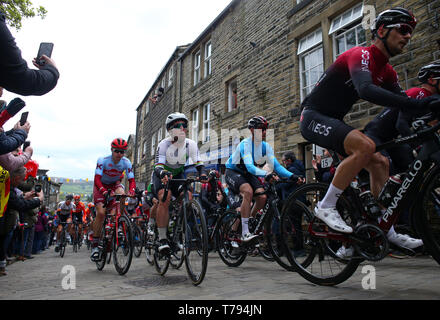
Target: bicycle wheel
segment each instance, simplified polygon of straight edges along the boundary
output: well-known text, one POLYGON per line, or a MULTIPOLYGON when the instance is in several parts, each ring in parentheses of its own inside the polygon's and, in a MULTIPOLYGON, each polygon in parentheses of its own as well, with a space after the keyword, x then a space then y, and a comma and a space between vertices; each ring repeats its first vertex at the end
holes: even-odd
POLYGON ((166 273, 169 267, 170 262, 170 258, 169 255, 164 255, 159 253, 158 248, 158 231, 156 226, 155 228, 155 235, 152 243, 153 257, 154 266, 155 266, 157 272, 162 276, 166 273))
POLYGON ((64 229, 63 230, 60 235, 60 242, 59 251, 61 259, 63 257, 64 257, 66 246, 66 237, 64 229))
POLYGON ((118 224, 118 229, 114 231, 113 240, 113 262, 116 270, 120 275, 124 275, 129 269, 131 264, 133 253, 132 232, 131 221, 125 216, 123 215, 119 217, 118 224))
POLYGON ((195 200, 191 200, 186 211, 186 222, 183 226, 183 235, 182 240, 184 245, 185 255, 185 265, 189 276, 194 286, 195 285, 199 285, 203 280, 206 273, 208 260, 208 245, 207 230, 205 218, 203 211, 199 203, 195 200))
POLYGON ((221 259, 225 264, 231 267, 237 267, 242 264, 245 259, 247 254, 247 250, 242 249, 239 245, 241 242, 241 223, 240 214, 234 211, 226 211, 220 219, 219 223, 219 227, 216 235, 218 252, 221 259))
POLYGON ((153 265, 154 263, 154 251, 155 235, 157 234, 152 235, 148 235, 148 230, 144 232, 144 239, 143 241, 144 245, 144 249, 146 260, 148 264, 153 265))
MULTIPOLYGON (((310 234, 309 230, 311 229, 318 232, 327 233, 329 228, 322 222, 314 218, 314 209, 319 201, 321 201, 327 191, 328 185, 320 183, 311 183, 298 187, 288 198, 282 212, 281 219, 281 235, 284 252, 293 268, 303 277, 314 284, 329 286, 341 283, 349 278, 356 270, 362 259, 355 257, 350 257, 343 260, 336 256, 336 252, 345 243, 325 238, 319 238, 310 234)), ((342 218, 348 222, 349 216, 353 209, 342 194, 338 201, 337 208, 342 218)))
POLYGON ((142 250, 143 243, 142 242, 143 234, 141 229, 137 225, 133 225, 133 240, 134 254, 136 258, 140 257, 142 250))
POLYGON ((414 221, 416 225, 417 233, 423 241, 425 248, 434 259, 440 264, 440 170, 437 170, 430 176, 428 181, 423 183, 424 187, 421 191, 415 209, 412 213, 414 221))
MULTIPOLYGON (((183 236, 181 231, 177 236, 177 243, 172 243, 171 246, 172 252, 170 258, 170 262, 171 266, 175 269, 178 269, 183 265, 185 252, 183 249, 184 249, 183 244, 183 236)), ((173 233, 178 231, 177 230, 177 225, 175 225, 174 228, 173 233)))
POLYGON ((73 252, 75 252, 75 254, 78 250, 78 228, 76 224, 75 227, 73 238, 74 236, 73 243, 73 252))
POLYGON ((103 246, 103 248, 101 254, 101 258, 100 260, 95 262, 96 264, 96 266, 99 271, 103 270, 104 267, 106 263, 107 253, 107 249, 108 245, 105 234, 105 229, 104 224, 101 229, 101 235, 99 241, 103 246))

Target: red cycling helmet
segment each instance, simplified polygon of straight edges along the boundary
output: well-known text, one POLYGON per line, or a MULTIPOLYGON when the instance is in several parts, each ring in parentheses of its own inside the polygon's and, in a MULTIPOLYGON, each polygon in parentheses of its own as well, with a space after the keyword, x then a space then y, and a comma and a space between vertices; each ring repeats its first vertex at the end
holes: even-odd
POLYGON ((128 144, 124 139, 120 138, 117 138, 113 140, 111 144, 111 147, 115 149, 126 150, 128 146, 128 144))
POLYGON ((262 116, 255 116, 248 121, 248 128, 251 129, 251 128, 258 129, 267 129, 269 125, 268 121, 262 116))
POLYGON ((74 198, 75 202, 77 200, 80 200, 80 195, 75 195, 74 198))

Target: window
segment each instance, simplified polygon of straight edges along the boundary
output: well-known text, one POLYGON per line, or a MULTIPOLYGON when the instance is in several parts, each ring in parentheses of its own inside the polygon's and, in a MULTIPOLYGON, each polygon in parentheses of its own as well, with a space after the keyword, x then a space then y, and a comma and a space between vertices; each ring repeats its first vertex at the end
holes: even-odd
POLYGON ((158 130, 157 137, 158 142, 159 144, 162 140, 162 134, 163 130, 162 132, 162 127, 158 130))
POLYGON ((194 141, 198 142, 199 124, 199 111, 200 110, 196 109, 192 111, 192 130, 191 137, 194 141))
POLYGON ((137 163, 140 164, 141 154, 141 146, 138 147, 137 159, 137 163))
POLYGON ((145 115, 147 115, 149 113, 150 109, 150 101, 149 98, 145 104, 145 115))
POLYGON ((209 124, 210 118, 210 105, 209 103, 203 106, 203 141, 204 143, 209 141, 210 139, 210 122, 209 124))
POLYGON ((143 148, 142 157, 144 157, 147 153, 147 141, 144 141, 143 148))
POLYGON ((232 80, 227 83, 228 100, 228 112, 235 110, 237 107, 237 82, 234 78, 234 80, 232 80))
POLYGON ((156 137, 156 133, 154 133, 151 138, 151 156, 154 156, 155 151, 156 137))
POLYGON ((171 65, 171 66, 168 72, 168 87, 170 87, 171 86, 173 82, 174 72, 174 65, 171 65))
POLYGON ((320 45, 322 41, 322 34, 321 30, 318 30, 305 37, 299 41, 298 52, 300 56, 300 75, 301 97, 302 101, 306 96, 312 90, 314 86, 318 81, 324 71, 323 68, 324 65, 323 60, 323 52, 322 45, 320 45))
POLYGON ((194 85, 196 85, 199 83, 200 79, 200 58, 201 60, 200 52, 197 52, 194 57, 194 85))
POLYGON ((205 48, 204 53, 205 53, 204 58, 204 77, 211 75, 212 71, 211 52, 211 41, 210 41, 205 44, 205 48))
POLYGON ((165 77, 166 77, 165 74, 161 81, 161 86, 159 87, 163 87, 161 88, 165 89, 165 84, 166 82, 165 77))
POLYGON ((366 45, 366 36, 365 31, 361 24, 361 21, 363 9, 362 4, 359 4, 341 15, 337 17, 332 21, 331 26, 329 33, 333 35, 334 51, 334 59, 344 52, 356 46, 361 46, 366 45))

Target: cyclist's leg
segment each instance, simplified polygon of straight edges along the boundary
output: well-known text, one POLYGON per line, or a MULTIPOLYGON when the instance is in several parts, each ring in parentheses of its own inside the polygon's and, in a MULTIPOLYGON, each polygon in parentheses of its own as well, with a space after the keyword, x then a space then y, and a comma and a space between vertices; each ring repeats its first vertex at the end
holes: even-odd
POLYGON ((161 244, 159 248, 160 251, 169 248, 169 245, 167 239, 167 234, 166 234, 169 221, 169 206, 171 199, 171 191, 168 192, 166 200, 163 202, 161 201, 164 195, 165 190, 161 188, 158 192, 159 201, 156 214, 156 222, 158 230, 159 236, 159 241, 161 244))

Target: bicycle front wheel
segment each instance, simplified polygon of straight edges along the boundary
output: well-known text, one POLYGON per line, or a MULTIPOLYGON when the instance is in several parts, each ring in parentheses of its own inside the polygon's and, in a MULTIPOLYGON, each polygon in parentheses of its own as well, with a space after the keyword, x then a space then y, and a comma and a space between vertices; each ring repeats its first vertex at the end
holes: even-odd
POLYGON ((103 239, 105 239, 105 230, 104 226, 102 226, 101 231, 101 235, 99 241, 99 243, 103 244, 103 248, 104 248, 101 253, 101 258, 100 260, 95 262, 96 264, 97 269, 100 271, 102 271, 106 263, 107 253, 107 242, 103 239))
POLYGON ((133 225, 133 238, 134 254, 136 258, 140 257, 142 250, 143 242, 142 244, 143 233, 139 226, 135 225, 133 225))
POLYGON ((208 243, 207 228, 204 213, 199 203, 195 200, 191 200, 188 205, 186 212, 186 222, 184 222, 183 231, 183 241, 185 253, 185 263, 188 274, 194 286, 195 285, 199 285, 203 280, 206 274, 208 259, 208 243))
POLYGON ((241 239, 241 221, 240 214, 234 211, 226 211, 221 217, 219 223, 219 227, 217 231, 216 237, 217 241, 217 249, 220 257, 223 262, 228 266, 233 267, 237 267, 241 265, 245 259, 247 255, 247 250, 240 247, 241 239))
MULTIPOLYGON (((356 270, 362 259, 352 256, 341 259, 336 254, 341 247, 346 244, 342 242, 314 236, 308 231, 312 230, 327 233, 329 229, 324 223, 314 218, 314 210, 318 202, 322 200, 326 193, 328 185, 320 183, 311 183, 299 187, 290 195, 284 207, 281 216, 281 231, 282 243, 284 248, 283 252, 287 255, 289 261, 293 268, 303 277, 314 284, 329 286, 341 283, 348 279, 356 270)), ((337 208, 342 218, 348 221, 353 210, 352 206, 342 194, 337 204, 337 208)))
POLYGON ((113 242, 113 260, 116 271, 121 275, 127 273, 130 267, 133 255, 132 230, 130 220, 124 215, 119 217, 118 224, 118 229, 114 231, 113 242))
POLYGON ((66 238, 65 231, 63 230, 60 235, 60 244, 59 251, 61 259, 63 257, 64 257, 66 246, 66 238))

